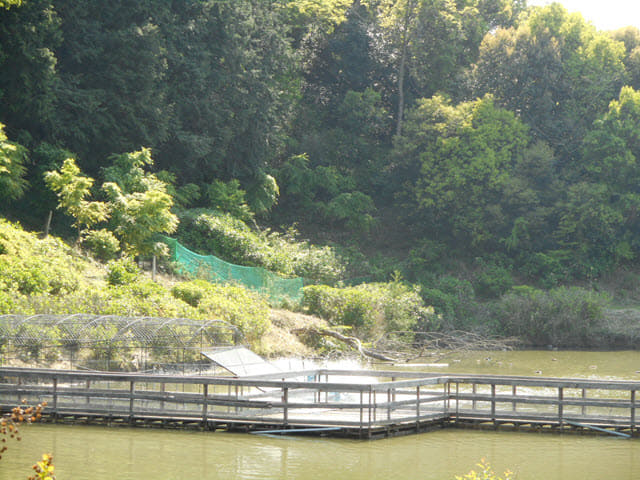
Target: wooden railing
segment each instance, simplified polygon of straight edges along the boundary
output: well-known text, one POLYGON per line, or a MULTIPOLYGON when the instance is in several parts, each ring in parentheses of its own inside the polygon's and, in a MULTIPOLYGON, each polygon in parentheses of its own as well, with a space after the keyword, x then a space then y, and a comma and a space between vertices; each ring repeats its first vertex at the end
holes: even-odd
POLYGON ((25 400, 29 403, 48 402, 47 411, 52 418, 75 416, 114 418, 131 422, 173 420, 195 422, 203 425, 236 424, 286 428, 328 426, 360 432, 360 437, 399 427, 420 429, 431 422, 451 423, 530 424, 618 429, 637 435, 638 382, 583 380, 503 376, 425 374, 419 372, 375 371, 311 370, 241 378, 225 377, 201 377, 108 373, 9 368, 0 368, 0 406, 7 408, 25 400))

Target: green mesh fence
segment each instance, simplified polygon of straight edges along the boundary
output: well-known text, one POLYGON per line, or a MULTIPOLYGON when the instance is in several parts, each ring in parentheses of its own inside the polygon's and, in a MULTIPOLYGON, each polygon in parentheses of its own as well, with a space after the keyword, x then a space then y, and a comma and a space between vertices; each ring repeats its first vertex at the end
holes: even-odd
POLYGON ((221 283, 236 282, 267 296, 272 302, 281 303, 285 301, 299 302, 302 298, 303 278, 284 278, 263 268, 242 266, 231 264, 212 255, 203 256, 191 251, 182 245, 177 240, 162 236, 162 241, 169 246, 171 253, 171 260, 177 263, 182 272, 214 282, 221 283))

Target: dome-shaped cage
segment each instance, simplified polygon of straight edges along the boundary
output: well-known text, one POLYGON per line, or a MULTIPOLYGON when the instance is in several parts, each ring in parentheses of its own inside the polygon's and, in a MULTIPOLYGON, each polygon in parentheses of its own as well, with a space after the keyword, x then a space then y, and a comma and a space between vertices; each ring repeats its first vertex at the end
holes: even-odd
POLYGON ((175 370, 177 365, 182 366, 204 362, 199 352, 209 348, 243 344, 243 335, 233 324, 219 320, 208 320, 204 321, 180 318, 130 317, 110 315, 90 315, 86 314, 58 315, 35 315, 0 315, 0 360, 2 364, 50 366, 74 368, 80 367, 102 370, 146 370, 162 368, 175 370))

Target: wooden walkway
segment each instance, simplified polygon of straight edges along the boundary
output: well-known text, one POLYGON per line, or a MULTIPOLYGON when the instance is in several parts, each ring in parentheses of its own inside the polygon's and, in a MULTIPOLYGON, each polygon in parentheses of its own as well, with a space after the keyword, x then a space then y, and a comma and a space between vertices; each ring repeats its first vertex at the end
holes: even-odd
POLYGON ((477 375, 449 375, 391 371, 349 371, 324 369, 282 373, 240 378, 104 373, 1 367, 0 372, 0 409, 6 411, 25 400, 29 405, 47 401, 45 421, 135 426, 184 427, 265 433, 277 431, 363 438, 378 438, 421 432, 436 428, 463 427, 538 431, 613 434, 639 438, 637 415, 639 382, 477 375))

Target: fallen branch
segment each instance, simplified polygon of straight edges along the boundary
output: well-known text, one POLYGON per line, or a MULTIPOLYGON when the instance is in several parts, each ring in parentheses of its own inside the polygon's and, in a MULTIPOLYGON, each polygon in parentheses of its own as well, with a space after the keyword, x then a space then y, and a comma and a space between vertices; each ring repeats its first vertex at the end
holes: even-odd
POLYGON ((346 336, 336 331, 327 329, 319 329, 311 327, 306 327, 293 330, 293 333, 298 334, 312 334, 320 336, 326 336, 334 338, 357 350, 361 355, 378 360, 388 362, 394 362, 398 359, 393 358, 363 347, 362 342, 356 337, 346 336))

